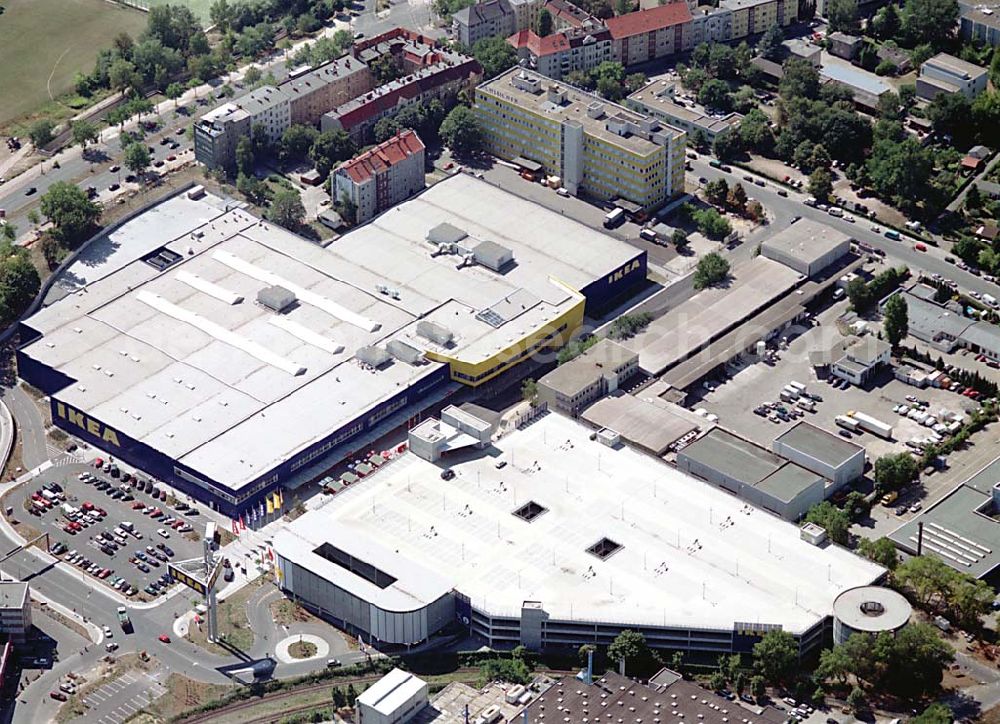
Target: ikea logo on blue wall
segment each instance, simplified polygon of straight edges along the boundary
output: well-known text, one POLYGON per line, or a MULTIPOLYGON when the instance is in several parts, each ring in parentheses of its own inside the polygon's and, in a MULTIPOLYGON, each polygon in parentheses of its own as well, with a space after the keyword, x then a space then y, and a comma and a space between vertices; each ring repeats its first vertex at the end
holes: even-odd
POLYGON ((68 406, 61 402, 55 400, 55 413, 59 417, 100 439, 115 446, 120 447, 118 433, 113 429, 94 419, 90 418, 80 411, 68 406))
POLYGON ((641 263, 638 259, 634 259, 619 269, 609 274, 607 280, 609 284, 615 283, 619 281, 641 267, 641 263))

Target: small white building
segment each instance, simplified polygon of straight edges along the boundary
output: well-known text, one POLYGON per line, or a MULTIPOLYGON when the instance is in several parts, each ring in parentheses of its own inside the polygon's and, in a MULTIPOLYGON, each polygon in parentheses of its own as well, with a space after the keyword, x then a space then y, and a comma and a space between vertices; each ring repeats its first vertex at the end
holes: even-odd
POLYGON ((945 53, 940 53, 925 62, 920 68, 916 86, 918 97, 930 100, 942 93, 951 94, 959 92, 971 100, 986 89, 988 73, 986 69, 945 53))
POLYGON ((342 164, 333 175, 331 193, 336 202, 346 196, 357 208, 355 222, 362 225, 383 211, 402 202, 424 188, 425 145, 412 129, 406 129, 366 152, 342 164))
POLYGON ((361 724, 403 724, 414 718, 428 703, 428 684, 411 673, 395 668, 361 694, 356 700, 357 721, 361 724))
POLYGON ((889 344, 872 336, 867 336, 845 348, 843 356, 832 363, 830 370, 831 374, 857 386, 864 386, 878 370, 881 365, 886 363, 890 360, 891 348, 889 344))

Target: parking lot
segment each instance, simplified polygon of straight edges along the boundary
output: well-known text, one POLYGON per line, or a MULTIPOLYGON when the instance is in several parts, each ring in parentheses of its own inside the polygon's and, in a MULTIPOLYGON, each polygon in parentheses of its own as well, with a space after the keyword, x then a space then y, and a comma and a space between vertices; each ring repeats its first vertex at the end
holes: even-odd
POLYGON ((124 480, 127 474, 118 472, 118 477, 87 464, 72 464, 52 468, 12 493, 5 502, 16 516, 26 516, 26 522, 40 532, 49 533, 53 553, 86 576, 118 590, 125 595, 143 600, 163 595, 172 584, 167 575, 167 561, 195 558, 201 555, 199 528, 203 522, 197 512, 146 481, 124 480))

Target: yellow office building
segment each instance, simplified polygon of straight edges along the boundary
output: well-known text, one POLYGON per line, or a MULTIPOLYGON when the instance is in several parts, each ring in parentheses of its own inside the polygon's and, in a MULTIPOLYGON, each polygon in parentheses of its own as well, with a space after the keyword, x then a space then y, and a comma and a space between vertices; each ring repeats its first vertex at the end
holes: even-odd
POLYGON ((515 68, 477 87, 476 112, 484 132, 489 150, 496 156, 509 160, 524 158, 539 163, 548 174, 559 176, 569 193, 586 195, 602 200, 623 200, 643 209, 655 208, 674 195, 683 192, 686 134, 680 130, 568 85, 524 69, 515 68))

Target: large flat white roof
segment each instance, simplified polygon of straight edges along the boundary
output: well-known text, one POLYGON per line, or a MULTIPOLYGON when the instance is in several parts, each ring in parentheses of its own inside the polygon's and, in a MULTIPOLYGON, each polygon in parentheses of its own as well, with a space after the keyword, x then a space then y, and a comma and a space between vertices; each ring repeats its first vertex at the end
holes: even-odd
POLYGON ((75 379, 56 397, 134 439, 155 448, 234 491, 438 369, 441 363, 412 364, 397 359, 376 371, 354 359, 357 350, 401 340, 420 352, 433 350, 472 363, 491 358, 583 300, 578 290, 637 256, 636 249, 462 173, 439 184, 324 249, 209 195, 198 201, 178 195, 122 226, 100 245, 66 275, 84 285, 38 312, 25 323, 44 336, 26 348, 24 354, 75 379), (443 221, 461 229, 472 238, 497 242, 513 251, 514 263, 498 272, 451 254, 435 255, 426 234, 443 221), (259 291, 275 285, 294 292, 297 303, 280 315, 256 303, 259 291), (432 321, 452 332, 453 343, 445 349, 416 333, 419 321, 432 321), (178 258, 163 270, 141 260, 161 248, 178 258), (490 324, 479 316, 485 309, 496 310, 490 324))
POLYGON ((845 590, 878 580, 884 569, 837 546, 815 547, 801 540, 798 528, 628 447, 611 449, 589 439, 590 429, 552 413, 496 442, 496 449, 449 459, 455 478, 442 481, 441 468, 409 453, 295 521, 273 541, 277 552, 368 601, 395 611, 421 608, 453 589, 470 597, 473 606, 492 615, 519 617, 523 601, 538 601, 551 618, 639 625, 730 629, 735 622, 780 624, 793 633, 803 633, 832 612, 834 599, 845 590), (383 589, 311 552, 326 541, 398 579, 383 589), (605 537, 623 547, 602 561, 586 550, 605 537), (529 523, 513 514, 531 500, 546 509, 529 523), (497 454, 509 464, 496 468, 497 454))

